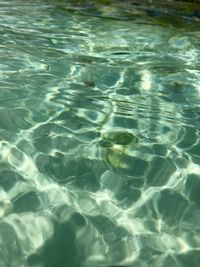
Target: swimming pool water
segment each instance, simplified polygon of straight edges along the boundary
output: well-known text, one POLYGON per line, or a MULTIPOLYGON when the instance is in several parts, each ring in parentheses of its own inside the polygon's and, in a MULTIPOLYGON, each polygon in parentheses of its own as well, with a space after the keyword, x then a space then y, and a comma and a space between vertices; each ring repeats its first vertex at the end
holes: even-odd
POLYGON ((32 1, 13 0, 0 2, 0 51, 0 267, 112 267, 116 266, 131 267, 200 267, 200 109, 200 28, 199 7, 192 4, 166 2, 162 3, 142 1, 57 1, 52 0, 32 1))

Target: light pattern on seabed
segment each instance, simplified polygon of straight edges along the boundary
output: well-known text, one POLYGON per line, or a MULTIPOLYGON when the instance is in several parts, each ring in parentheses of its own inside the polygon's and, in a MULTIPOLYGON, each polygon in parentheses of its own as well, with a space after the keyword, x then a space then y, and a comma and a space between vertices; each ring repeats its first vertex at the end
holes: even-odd
POLYGON ((100 3, 81 1, 17 1, 0 2, 0 207, 0 267, 27 267, 31 266, 58 267, 136 266, 141 267, 198 267, 200 260, 200 238, 199 231, 200 209, 200 158, 200 142, 199 138, 200 122, 199 102, 200 94, 200 55, 199 10, 192 11, 193 4, 186 10, 178 5, 179 15, 169 6, 145 6, 141 4, 121 1, 99 1, 100 3))

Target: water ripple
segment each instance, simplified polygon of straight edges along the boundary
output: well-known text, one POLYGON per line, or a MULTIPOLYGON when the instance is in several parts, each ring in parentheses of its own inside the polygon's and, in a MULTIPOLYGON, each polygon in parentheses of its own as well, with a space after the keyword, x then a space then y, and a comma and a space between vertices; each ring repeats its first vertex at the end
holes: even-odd
POLYGON ((0 88, 0 267, 61 267, 65 266, 86 267, 136 266, 141 267, 154 266, 197 267, 199 263, 200 240, 199 235, 200 203, 199 199, 200 145, 199 139, 200 123, 199 103, 200 87, 199 57, 200 53, 199 30, 199 6, 175 1, 172 8, 170 1, 157 4, 157 1, 151 1, 151 5, 147 6, 144 1, 67 1, 29 1, 25 4, 20 0, 10 2, 0 2, 0 88))

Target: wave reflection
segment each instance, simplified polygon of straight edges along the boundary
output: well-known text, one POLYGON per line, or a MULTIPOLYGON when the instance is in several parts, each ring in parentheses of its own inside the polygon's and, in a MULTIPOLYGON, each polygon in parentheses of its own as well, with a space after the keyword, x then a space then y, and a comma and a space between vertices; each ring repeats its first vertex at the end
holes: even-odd
POLYGON ((200 259, 199 219, 200 215, 199 200, 200 185, 199 178, 200 164, 199 123, 199 94, 200 90, 199 75, 199 57, 200 53, 199 32, 199 8, 190 4, 173 3, 173 9, 168 2, 157 5, 154 1, 148 6, 142 1, 90 1, 29 1, 25 4, 20 0, 0 3, 0 60, 0 198, 0 267, 62 267, 66 266, 81 267, 105 267, 124 266, 151 267, 170 266, 179 267, 198 266, 200 259))

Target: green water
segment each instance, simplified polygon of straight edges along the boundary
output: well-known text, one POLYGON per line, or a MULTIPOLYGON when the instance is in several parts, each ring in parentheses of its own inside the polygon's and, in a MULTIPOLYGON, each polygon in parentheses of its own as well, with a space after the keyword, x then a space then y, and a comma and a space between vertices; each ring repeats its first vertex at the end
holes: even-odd
POLYGON ((172 3, 146 4, 141 1, 59 1, 48 0, 34 1, 11 0, 0 2, 0 267, 196 267, 200 266, 200 66, 200 10, 192 4, 187 6, 178 3, 172 7, 172 3))

